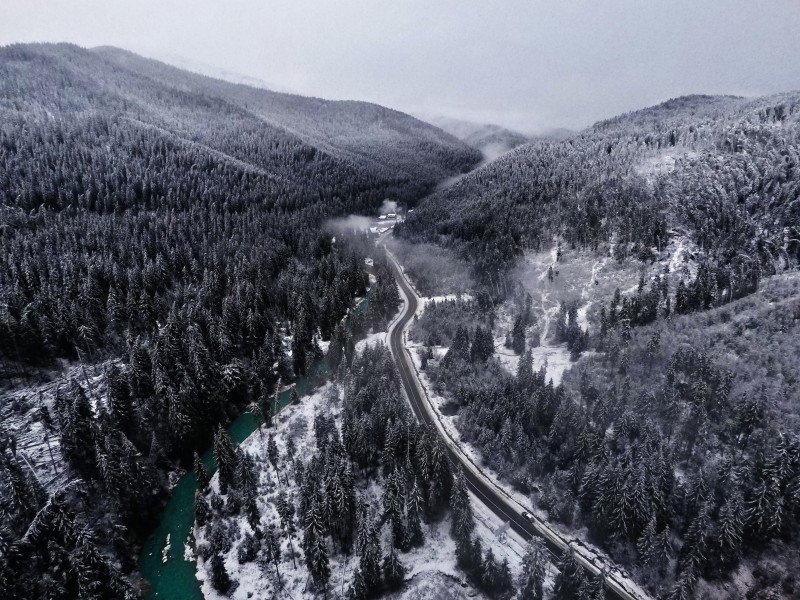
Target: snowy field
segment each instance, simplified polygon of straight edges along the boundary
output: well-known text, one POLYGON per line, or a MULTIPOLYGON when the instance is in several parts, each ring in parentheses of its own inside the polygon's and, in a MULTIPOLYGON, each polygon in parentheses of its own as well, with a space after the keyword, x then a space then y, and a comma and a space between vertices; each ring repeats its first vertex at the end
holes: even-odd
MULTIPOLYGON (((268 461, 266 445, 267 436, 273 434, 281 454, 285 456, 288 439, 292 439, 296 447, 296 455, 305 461, 316 451, 313 424, 315 415, 324 412, 332 416, 339 427, 342 407, 341 392, 332 384, 326 384, 298 404, 287 407, 276 419, 274 428, 254 432, 240 447, 255 459, 260 475, 258 491, 262 525, 279 524, 275 503, 279 490, 284 489, 296 502, 300 493, 291 477, 287 488, 285 472, 278 473, 268 461)), ((399 555, 406 568, 407 589, 389 596, 397 599, 482 597, 480 593, 463 581, 463 573, 456 567, 454 543, 449 534, 450 523, 448 518, 439 523, 426 526, 425 546, 399 555)), ((265 572, 256 562, 239 564, 237 554, 243 535, 252 531, 243 515, 231 520, 237 539, 225 557, 225 565, 232 579, 241 585, 229 597, 234 599, 261 598, 316 598, 320 595, 312 590, 300 548, 301 536, 299 532, 293 536, 292 544, 297 555, 296 568, 291 558, 288 539, 282 539, 281 577, 284 589, 278 589, 273 565, 269 565, 265 572)), ((514 574, 518 574, 525 542, 507 529, 504 523, 472 497, 477 532, 485 548, 492 547, 499 561, 506 557, 514 574)), ((348 557, 331 552, 330 561, 331 574, 329 598, 343 598, 359 559, 354 554, 348 557)), ((211 599, 223 599, 210 585, 209 574, 210 564, 198 556, 197 576, 201 583, 204 596, 211 599)), ((381 489, 376 484, 366 485, 361 481, 356 491, 369 506, 379 504, 381 489)), ((367 344, 383 343, 386 332, 374 333, 358 343, 361 349, 367 344)), ((195 528, 196 544, 205 543, 206 528, 195 528)), ((385 551, 390 545, 390 528, 384 527, 382 543, 385 551)), ((218 491, 218 475, 212 478, 212 488, 218 491)))
POLYGON ((56 429, 47 429, 43 422, 43 408, 47 409, 53 422, 56 418, 54 406, 55 398, 59 389, 67 393, 72 380, 83 389, 95 409, 98 402, 104 403, 106 395, 104 370, 112 364, 119 364, 118 359, 85 366, 65 363, 62 372, 50 374, 47 381, 0 390, 0 421, 4 430, 16 437, 18 454, 33 472, 46 490, 51 491, 66 483, 68 474, 60 449, 59 437, 56 429))

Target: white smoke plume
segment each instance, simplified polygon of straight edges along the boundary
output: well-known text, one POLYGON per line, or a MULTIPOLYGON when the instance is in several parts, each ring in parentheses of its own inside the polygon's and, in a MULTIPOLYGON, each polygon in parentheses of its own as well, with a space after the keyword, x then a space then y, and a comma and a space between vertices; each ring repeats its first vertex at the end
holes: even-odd
POLYGON ((379 210, 379 214, 383 215, 391 213, 397 213, 398 203, 387 199, 383 201, 383 202, 379 210))

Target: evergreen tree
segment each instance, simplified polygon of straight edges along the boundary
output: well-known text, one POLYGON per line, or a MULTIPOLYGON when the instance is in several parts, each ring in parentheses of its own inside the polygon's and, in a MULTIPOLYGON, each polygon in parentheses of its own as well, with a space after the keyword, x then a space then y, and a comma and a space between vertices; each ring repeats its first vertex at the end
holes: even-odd
POLYGON ((194 507, 195 513, 195 522, 198 527, 202 527, 211 519, 211 510, 203 494, 196 490, 195 497, 195 503, 194 507))
POLYGON ((367 600, 369 597, 367 586, 362 572, 357 568, 354 572, 352 581, 347 596, 348 600, 367 600))
POLYGON ((405 574, 405 568, 395 551, 394 547, 390 547, 389 553, 384 557, 382 567, 384 580, 387 587, 391 590, 399 589, 402 586, 405 574))
POLYGON ((194 470, 198 480, 198 488, 202 491, 207 491, 209 486, 210 479, 208 474, 198 454, 195 451, 194 456, 194 470))
POLYGON ((526 323, 522 317, 523 316, 518 316, 515 320, 513 324, 511 338, 512 336, 511 347, 515 354, 521 355, 524 354, 526 347, 526 323))
POLYGON ((381 547, 379 535, 379 530, 376 526, 373 519, 368 517, 362 524, 363 529, 363 540, 360 551, 359 569, 363 577, 368 597, 376 595, 383 586, 381 566, 381 547))
POLYGON ((424 500, 422 494, 415 477, 408 495, 406 507, 407 522, 405 546, 409 548, 418 547, 422 546, 424 542, 424 534, 422 528, 421 518, 423 513, 424 500))
POLYGON ((469 543, 474 527, 474 519, 463 470, 460 467, 456 473, 451 491, 450 504, 452 517, 451 532, 451 536, 455 539, 457 543, 469 543))
POLYGON ((223 595, 228 595, 234 585, 225 567, 222 557, 218 554, 213 554, 210 559, 211 563, 211 582, 214 589, 223 595))
POLYGON ((480 581, 483 588, 492 596, 500 592, 500 568, 496 561, 492 548, 488 548, 482 562, 480 572, 480 581))
POLYGON ((543 596, 543 585, 545 578, 548 554, 543 542, 540 538, 534 537, 528 544, 522 564, 522 569, 519 580, 519 590, 520 600, 542 600, 543 596))
POLYGON ((555 579, 553 591, 554 598, 558 600, 582 600, 581 595, 582 588, 586 579, 586 575, 582 567, 579 566, 573 548, 567 548, 563 553, 561 558, 557 566, 559 572, 555 579))
POLYGON ((220 493, 227 494, 228 487, 235 484, 235 473, 237 461, 235 452, 230 438, 222 426, 218 426, 214 436, 213 450, 215 459, 218 466, 220 490, 220 493))
POLYGON ((324 590, 330 577, 330 570, 325 529, 323 522, 321 507, 319 502, 314 501, 311 506, 306 516, 306 526, 303 544, 307 566, 317 586, 324 590))
POLYGON ((72 466, 84 477, 90 480, 97 478, 97 464, 94 416, 89 400, 83 389, 75 380, 70 380, 69 399, 65 414, 60 415, 61 427, 61 446, 65 456, 72 466))
POLYGON ((720 511, 716 539, 716 545, 719 550, 718 558, 721 572, 726 572, 736 566, 741 558, 742 550, 744 523, 744 511, 742 499, 739 495, 734 495, 727 500, 720 511))

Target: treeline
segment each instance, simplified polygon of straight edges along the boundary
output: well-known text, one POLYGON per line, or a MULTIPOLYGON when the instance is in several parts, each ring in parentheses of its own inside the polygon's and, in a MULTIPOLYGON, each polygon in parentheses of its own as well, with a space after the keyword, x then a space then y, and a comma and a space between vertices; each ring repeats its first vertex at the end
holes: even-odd
MULTIPOLYGON (((291 435, 281 453, 271 433, 262 437, 278 488, 272 500, 281 520, 277 528, 259 513, 255 498, 260 489, 250 481, 259 481, 258 475, 252 476, 252 458, 238 450, 234 451, 224 431, 219 432, 215 441, 215 457, 219 470, 219 493, 208 490, 208 477, 201 464, 196 467, 203 492, 196 499, 196 526, 205 528, 207 544, 200 545, 199 553, 211 561, 212 583, 219 592, 227 593, 233 585, 220 559, 239 537, 238 528, 229 526, 233 519, 244 515, 254 533, 240 544, 240 562, 262 562, 266 571, 275 568, 280 585, 281 545, 291 547, 292 559, 303 560, 319 591, 327 589, 331 575, 330 560, 334 554, 355 552, 360 558, 347 596, 356 599, 375 597, 402 584, 405 572, 401 554, 425 543, 423 524, 443 518, 451 496, 452 474, 447 453, 437 435, 416 423, 401 395, 392 357, 384 346, 374 346, 355 356, 344 373, 341 427, 323 411, 315 416, 313 427, 315 449, 311 457, 298 455, 291 435), (380 482, 382 491, 379 505, 365 504, 359 491, 368 481, 380 482), (391 530, 391 545, 384 549, 381 542, 383 526, 391 530), (294 540, 299 531, 299 553, 294 557, 294 540)), ((338 388, 333 387, 328 402, 339 405, 338 388)))
MULTIPOLYGON (((14 418, 42 420, 54 462, 65 459, 69 478, 83 481, 65 491, 41 489, 21 462, 16 438, 4 427, 0 435, 3 445, 0 587, 3 597, 78 597, 123 597, 107 587, 123 585, 120 572, 135 576, 135 546, 145 533, 167 490, 167 472, 190 465, 193 453, 210 443, 214 429, 249 404, 270 397, 279 381, 285 385, 307 375, 321 356, 320 343, 331 340, 335 361, 353 354, 353 330, 341 324, 357 297, 367 296, 366 240, 333 239, 321 226, 328 218, 350 212, 371 212, 388 196, 410 203, 421 190, 412 178, 332 156, 216 97, 187 93, 113 66, 77 47, 16 47, 0 49, 0 246, 0 383, 9 389, 40 381, 65 363, 105 366, 105 376, 90 381, 82 372, 34 409, 34 399, 22 400, 14 418), (86 551, 97 570, 64 568, 66 558, 86 551), (38 535, 28 535, 34 519, 38 535)), ((397 290, 384 264, 377 263, 366 318, 353 327, 364 327, 396 311, 397 290)))
POLYGON ((646 261, 653 259, 668 242, 667 222, 686 223, 704 254, 708 269, 735 295, 745 293, 752 281, 796 263, 800 254, 800 220, 796 207, 800 186, 798 144, 800 137, 800 100, 795 93, 747 101, 739 98, 685 97, 601 123, 564 141, 541 141, 521 147, 461 180, 456 185, 430 196, 396 231, 410 241, 430 241, 454 248, 474 265, 475 274, 486 283, 495 272, 509 268, 524 251, 546 248, 556 234, 572 246, 596 251, 600 244, 612 244, 617 260, 630 256, 646 261))
MULTIPOLYGON (((544 371, 535 372, 529 352, 521 357, 516 376, 509 375, 495 360, 479 361, 464 342, 470 339, 465 330, 458 334, 446 356, 429 375, 447 390, 448 396, 460 406, 458 424, 463 438, 475 445, 489 465, 519 489, 530 494, 537 505, 568 526, 587 526, 592 540, 609 551, 615 560, 634 569, 652 592, 668 598, 691 598, 698 579, 724 580, 748 557, 753 557, 776 543, 795 548, 800 510, 800 440, 794 412, 798 397, 792 377, 782 383, 784 375, 797 368, 793 337, 797 324, 796 285, 771 283, 768 290, 721 308, 661 324, 633 328, 619 323, 619 314, 632 315, 633 299, 620 309, 617 297, 607 318, 618 323, 605 334, 605 353, 594 355, 566 374, 564 385, 556 388, 545 382, 544 371), (739 339, 749 326, 759 329, 747 338, 747 350, 739 339), (739 355, 734 372, 727 357, 739 355)), ((786 594, 795 588, 788 573, 772 585, 782 585, 786 594)), ((662 298, 656 283, 652 296, 662 298)), ((472 344, 480 343, 480 336, 472 335, 472 344)))

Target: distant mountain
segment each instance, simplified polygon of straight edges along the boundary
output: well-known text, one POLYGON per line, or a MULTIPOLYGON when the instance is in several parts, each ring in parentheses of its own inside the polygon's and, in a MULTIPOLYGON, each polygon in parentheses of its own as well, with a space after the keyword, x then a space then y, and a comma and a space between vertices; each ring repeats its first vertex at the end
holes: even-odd
POLYGON ((397 233, 415 240, 433 241, 462 250, 482 272, 492 272, 500 265, 511 265, 525 249, 549 246, 556 234, 574 245, 594 249, 601 244, 612 244, 617 255, 647 256, 665 245, 675 224, 689 229, 711 263, 738 273, 738 281, 774 271, 800 259, 798 196, 800 192, 800 92, 753 99, 725 96, 686 96, 600 122, 564 140, 539 140, 519 147, 427 198, 397 233))
POLYGON ((352 355, 352 336, 396 313, 397 290, 389 271, 368 241, 337 234, 335 242, 324 226, 331 217, 375 211, 387 199, 411 205, 443 179, 468 170, 481 160, 480 153, 446 133, 407 115, 372 104, 305 98, 209 78, 115 49, 39 44, 0 47, 0 334, 0 548, 0 598, 139 598, 136 551, 151 529, 169 491, 170 474, 191 466, 193 453, 208 447, 215 431, 250 404, 313 372, 326 345, 330 357, 352 355), (373 293, 368 314, 342 326, 356 299, 365 297, 368 284, 373 293), (365 258, 372 258, 375 279, 371 282, 364 270, 365 258))
POLYGON ((424 120, 447 132, 471 146, 481 151, 487 159, 491 160, 512 149, 529 142, 529 138, 522 134, 494 124, 485 124, 439 116, 419 116, 424 120))
POLYGON ((93 115, 125 120, 133 128, 146 128, 185 143, 198 144, 217 159, 236 160, 241 168, 256 169, 276 177, 294 179, 300 172, 269 149, 271 139, 279 146, 296 146, 306 165, 321 160, 335 163, 342 173, 355 170, 375 184, 386 187, 385 193, 411 203, 441 180, 469 169, 481 159, 477 152, 443 131, 397 111, 364 102, 337 102, 291 95, 235 84, 191 73, 108 46, 89 50, 65 44, 59 45, 14 45, 0 49, 0 114, 7 123, 23 118, 29 123, 55 120, 72 129, 81 129, 93 115))

